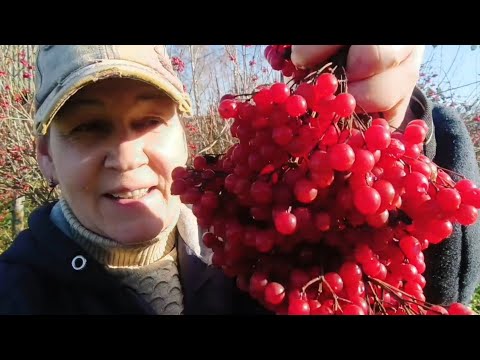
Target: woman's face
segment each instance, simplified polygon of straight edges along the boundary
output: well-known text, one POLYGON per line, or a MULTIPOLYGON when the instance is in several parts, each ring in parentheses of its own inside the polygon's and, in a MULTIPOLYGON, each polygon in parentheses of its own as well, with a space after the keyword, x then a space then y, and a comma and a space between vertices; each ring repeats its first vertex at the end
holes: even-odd
POLYGON ((170 195, 171 173, 174 168, 186 164, 187 154, 183 128, 177 115, 175 102, 148 84, 128 79, 108 79, 83 88, 68 101, 52 125, 45 151, 41 152, 39 161, 46 175, 57 180, 64 197, 81 223, 91 231, 124 244, 132 244, 150 240, 156 236, 176 219, 180 203, 178 197, 170 195))

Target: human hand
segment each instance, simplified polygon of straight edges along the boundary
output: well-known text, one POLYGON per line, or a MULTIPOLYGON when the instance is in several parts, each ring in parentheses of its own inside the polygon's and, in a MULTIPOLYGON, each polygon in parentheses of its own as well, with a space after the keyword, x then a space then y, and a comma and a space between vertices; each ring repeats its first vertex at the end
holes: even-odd
MULTIPOLYGON (((352 45, 348 52, 346 64, 346 73, 348 81, 348 92, 354 96, 360 111, 365 111, 370 114, 382 113, 392 126, 399 127, 404 119, 411 120, 414 116, 408 106, 414 88, 418 80, 420 67, 423 57, 424 45, 352 45)), ((329 58, 337 53, 344 45, 292 45, 291 60, 299 68, 311 68, 326 62, 329 58)))

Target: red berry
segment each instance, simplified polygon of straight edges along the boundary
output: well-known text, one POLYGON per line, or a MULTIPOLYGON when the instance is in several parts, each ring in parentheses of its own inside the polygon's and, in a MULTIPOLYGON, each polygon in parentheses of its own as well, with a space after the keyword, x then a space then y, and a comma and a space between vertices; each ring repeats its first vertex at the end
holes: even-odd
POLYGON ((289 304, 288 311, 288 315, 309 315, 310 313, 310 308, 309 304, 307 300, 299 299, 292 299, 289 304))
POLYGON ((290 235, 294 233, 296 229, 297 223, 295 215, 292 214, 287 212, 280 212, 275 215, 274 218, 275 227, 280 234, 286 235, 290 235))
POLYGON ((316 198, 318 191, 315 185, 312 181, 305 179, 300 179, 295 185, 294 190, 295 196, 297 200, 303 203, 310 203, 316 198))
POLYGON ((286 101, 286 110, 289 115, 293 117, 296 117, 301 116, 305 114, 307 110, 307 103, 305 99, 301 96, 297 95, 291 95, 286 101))
POLYGON ((355 206, 360 213, 365 215, 374 214, 379 208, 381 203, 381 199, 380 195, 376 189, 366 186, 362 186, 355 190, 354 195, 354 202, 355 206))
POLYGON ((277 104, 281 104, 283 103, 289 98, 290 94, 290 90, 288 86, 286 84, 282 83, 276 83, 271 86, 270 91, 271 98, 273 102, 277 104))
POLYGON ((334 111, 341 117, 348 117, 352 115, 354 111, 356 106, 356 102, 354 97, 351 94, 347 93, 343 93, 336 96, 334 106, 334 111))
POLYGON ((323 73, 317 78, 316 82, 316 86, 315 90, 318 98, 324 98, 332 95, 336 92, 338 85, 338 81, 334 74, 328 73, 323 73))
POLYGON ((343 310, 343 315, 365 315, 365 313, 363 309, 359 306, 354 304, 350 304, 346 306, 345 306, 343 310))
POLYGON ((468 307, 460 303, 453 303, 448 307, 448 311, 449 315, 472 315, 476 313, 468 307))
POLYGON ((238 111, 237 106, 237 102, 233 99, 226 99, 221 102, 219 107, 218 109, 220 116, 224 119, 235 118, 237 115, 238 111))
POLYGON ((350 169, 354 163, 355 159, 355 154, 353 150, 349 145, 345 144, 336 144, 330 149, 328 153, 329 159, 329 163, 332 169, 340 171, 346 171, 350 169))
POLYGON ((352 262, 346 262, 340 267, 339 274, 343 280, 343 281, 347 286, 349 285, 358 283, 361 279, 362 277, 362 273, 361 269, 356 263, 352 262))
POLYGON ((390 131, 383 126, 379 125, 374 125, 367 129, 365 133, 365 141, 370 150, 383 150, 387 148, 390 144, 391 140, 390 131))
POLYGON ((284 300, 285 296, 285 288, 280 284, 276 282, 271 282, 266 286, 265 291, 265 300, 266 302, 274 305, 278 305, 279 304, 284 300))

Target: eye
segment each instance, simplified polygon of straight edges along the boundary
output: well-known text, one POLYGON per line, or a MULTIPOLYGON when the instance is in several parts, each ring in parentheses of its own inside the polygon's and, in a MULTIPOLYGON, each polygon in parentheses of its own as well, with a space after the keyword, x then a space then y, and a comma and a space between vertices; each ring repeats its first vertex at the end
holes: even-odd
POLYGON ((147 118, 149 119, 144 119, 138 122, 133 125, 134 129, 139 130, 147 130, 154 129, 159 126, 165 123, 163 120, 155 118, 147 118))
POLYGON ((86 122, 79 125, 74 128, 71 133, 73 134, 86 133, 95 133, 104 132, 108 131, 108 127, 106 123, 105 122, 97 121, 93 121, 89 122, 86 122))

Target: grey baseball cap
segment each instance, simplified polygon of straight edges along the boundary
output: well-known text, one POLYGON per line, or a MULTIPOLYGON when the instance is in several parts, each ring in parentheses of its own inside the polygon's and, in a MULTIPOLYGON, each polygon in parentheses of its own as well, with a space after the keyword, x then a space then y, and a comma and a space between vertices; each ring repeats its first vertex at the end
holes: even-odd
POLYGON ((113 77, 122 77, 136 79, 151 84, 171 97, 178 105, 179 112, 191 114, 191 101, 176 73, 173 68, 164 45, 43 45, 39 47, 36 64, 36 71, 35 84, 36 88, 35 97, 36 113, 34 119, 35 132, 40 135, 46 134, 48 127, 55 115, 68 99, 84 86, 103 79, 113 77))

